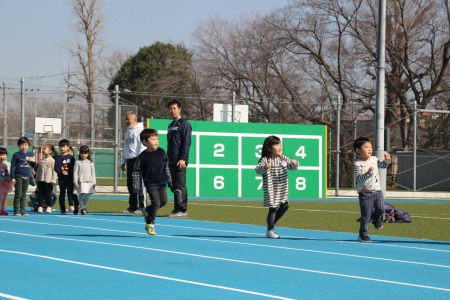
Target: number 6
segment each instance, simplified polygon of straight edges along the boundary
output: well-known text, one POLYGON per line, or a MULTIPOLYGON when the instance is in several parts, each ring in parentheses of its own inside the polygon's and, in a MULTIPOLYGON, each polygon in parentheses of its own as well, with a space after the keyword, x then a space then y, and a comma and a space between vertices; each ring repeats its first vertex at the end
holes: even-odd
POLYGON ((222 176, 217 176, 215 177, 214 178, 214 188, 220 190, 224 188, 224 177, 222 176))

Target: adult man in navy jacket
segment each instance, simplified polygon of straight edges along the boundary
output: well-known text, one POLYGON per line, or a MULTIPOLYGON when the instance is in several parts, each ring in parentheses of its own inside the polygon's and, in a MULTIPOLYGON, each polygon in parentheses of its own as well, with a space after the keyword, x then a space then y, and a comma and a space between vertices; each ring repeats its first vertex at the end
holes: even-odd
POLYGON ((167 139, 167 152, 169 163, 169 167, 172 179, 174 198, 174 209, 167 217, 182 218, 187 218, 187 204, 188 202, 186 184, 186 168, 188 164, 189 154, 189 150, 191 143, 192 128, 187 119, 181 117, 181 102, 174 100, 168 103, 168 108, 173 120, 168 126, 167 139))

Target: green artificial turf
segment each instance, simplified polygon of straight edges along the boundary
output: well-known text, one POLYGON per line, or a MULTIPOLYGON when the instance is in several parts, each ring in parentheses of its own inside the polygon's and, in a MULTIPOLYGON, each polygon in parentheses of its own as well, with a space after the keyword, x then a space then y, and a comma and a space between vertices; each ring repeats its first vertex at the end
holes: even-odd
MULTIPOLYGON (((99 186, 112 186, 114 185, 114 181, 113 178, 96 178, 98 187, 99 186)), ((126 178, 118 178, 118 186, 126 186, 126 178)))

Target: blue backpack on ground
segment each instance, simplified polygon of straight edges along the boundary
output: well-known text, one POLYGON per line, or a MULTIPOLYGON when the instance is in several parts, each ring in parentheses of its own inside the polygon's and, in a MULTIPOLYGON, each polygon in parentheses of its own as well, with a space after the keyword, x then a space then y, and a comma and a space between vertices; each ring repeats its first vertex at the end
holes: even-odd
POLYGON ((408 222, 412 222, 412 218, 410 217, 409 213, 403 210, 398 209, 388 203, 384 203, 384 207, 385 215, 383 221, 384 222, 388 223, 392 223, 396 222, 397 223, 408 222))
MULTIPOLYGON (((383 222, 388 223, 397 223, 412 222, 412 218, 410 216, 408 212, 396 208, 390 204, 385 202, 383 207, 384 211, 383 222)), ((374 213, 375 209, 374 207, 372 210, 372 214, 374 213)), ((360 218, 356 221, 360 222, 360 218)))

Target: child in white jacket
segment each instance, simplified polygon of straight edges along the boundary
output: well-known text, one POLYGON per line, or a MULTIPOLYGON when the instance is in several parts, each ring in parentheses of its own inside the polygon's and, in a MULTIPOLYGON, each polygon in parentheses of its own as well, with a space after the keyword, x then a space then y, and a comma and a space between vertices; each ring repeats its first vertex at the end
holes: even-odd
POLYGON ((39 193, 39 203, 37 213, 44 213, 44 207, 46 207, 45 213, 52 213, 53 209, 52 208, 52 194, 55 183, 56 185, 57 174, 55 170, 55 161, 54 157, 56 152, 54 146, 50 144, 45 144, 42 151, 43 157, 39 163, 36 173, 36 181, 38 185, 39 193))
POLYGON ((74 170, 74 185, 76 192, 79 196, 79 200, 81 212, 81 215, 88 215, 87 204, 90 194, 95 193, 96 179, 94 164, 90 157, 90 150, 88 146, 82 145, 79 150, 78 159, 75 163, 74 170))

